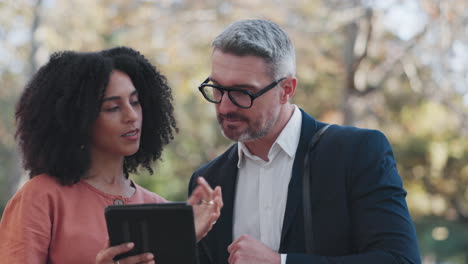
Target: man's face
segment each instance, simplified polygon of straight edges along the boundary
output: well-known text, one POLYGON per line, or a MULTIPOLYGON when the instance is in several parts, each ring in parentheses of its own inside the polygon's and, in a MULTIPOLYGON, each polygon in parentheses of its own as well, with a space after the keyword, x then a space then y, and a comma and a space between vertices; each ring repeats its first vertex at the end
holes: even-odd
MULTIPOLYGON (((256 99, 251 108, 247 109, 240 108, 231 102, 226 92, 224 94, 220 103, 215 105, 218 121, 225 136, 234 141, 246 142, 261 138, 269 134, 274 126, 279 116, 281 108, 280 99, 281 90, 277 86, 256 99)), ((212 55, 212 69, 210 78, 213 83, 219 85, 226 87, 244 89, 253 93, 256 93, 274 81, 268 73, 267 65, 262 58, 254 56, 237 56, 230 53, 224 53, 219 50, 215 50, 212 55)))

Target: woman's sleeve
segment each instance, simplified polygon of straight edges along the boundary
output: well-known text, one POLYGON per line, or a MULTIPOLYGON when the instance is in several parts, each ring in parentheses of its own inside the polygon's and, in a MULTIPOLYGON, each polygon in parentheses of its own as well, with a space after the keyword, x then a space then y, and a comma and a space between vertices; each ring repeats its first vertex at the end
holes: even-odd
POLYGON ((53 205, 51 197, 49 195, 29 181, 18 191, 8 203, 3 214, 0 224, 0 262, 5 263, 17 263, 42 264, 47 263, 48 252, 51 236, 53 213, 53 205))

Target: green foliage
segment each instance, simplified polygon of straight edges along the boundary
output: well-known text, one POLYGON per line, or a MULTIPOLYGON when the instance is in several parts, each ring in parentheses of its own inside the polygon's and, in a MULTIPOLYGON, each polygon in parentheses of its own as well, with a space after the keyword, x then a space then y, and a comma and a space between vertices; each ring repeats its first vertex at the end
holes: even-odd
POLYGON ((422 255, 434 255, 438 261, 448 261, 452 259, 462 259, 468 257, 466 250, 468 247, 468 230, 466 226, 457 222, 438 217, 426 217, 416 221, 416 226, 418 238, 422 255))

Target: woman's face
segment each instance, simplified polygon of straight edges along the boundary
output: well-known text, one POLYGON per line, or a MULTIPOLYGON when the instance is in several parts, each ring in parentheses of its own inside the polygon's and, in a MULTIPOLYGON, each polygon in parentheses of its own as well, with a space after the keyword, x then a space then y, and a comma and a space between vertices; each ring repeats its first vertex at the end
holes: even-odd
POLYGON ((142 122, 142 109, 139 100, 137 91, 128 75, 115 69, 111 74, 108 86, 106 88, 99 115, 92 128, 91 143, 91 155, 129 156, 137 152, 139 148, 142 122))

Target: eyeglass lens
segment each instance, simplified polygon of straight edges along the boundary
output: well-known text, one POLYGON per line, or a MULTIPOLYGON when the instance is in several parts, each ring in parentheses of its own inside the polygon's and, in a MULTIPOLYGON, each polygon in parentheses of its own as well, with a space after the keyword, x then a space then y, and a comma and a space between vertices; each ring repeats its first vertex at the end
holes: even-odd
MULTIPOLYGON (((228 91, 228 95, 231 100, 235 104, 239 105, 243 107, 249 107, 251 104, 251 97, 247 94, 237 91, 228 91)), ((203 88, 204 92, 208 98, 214 102, 221 102, 224 91, 221 91, 220 89, 208 86, 204 86, 203 88)))

